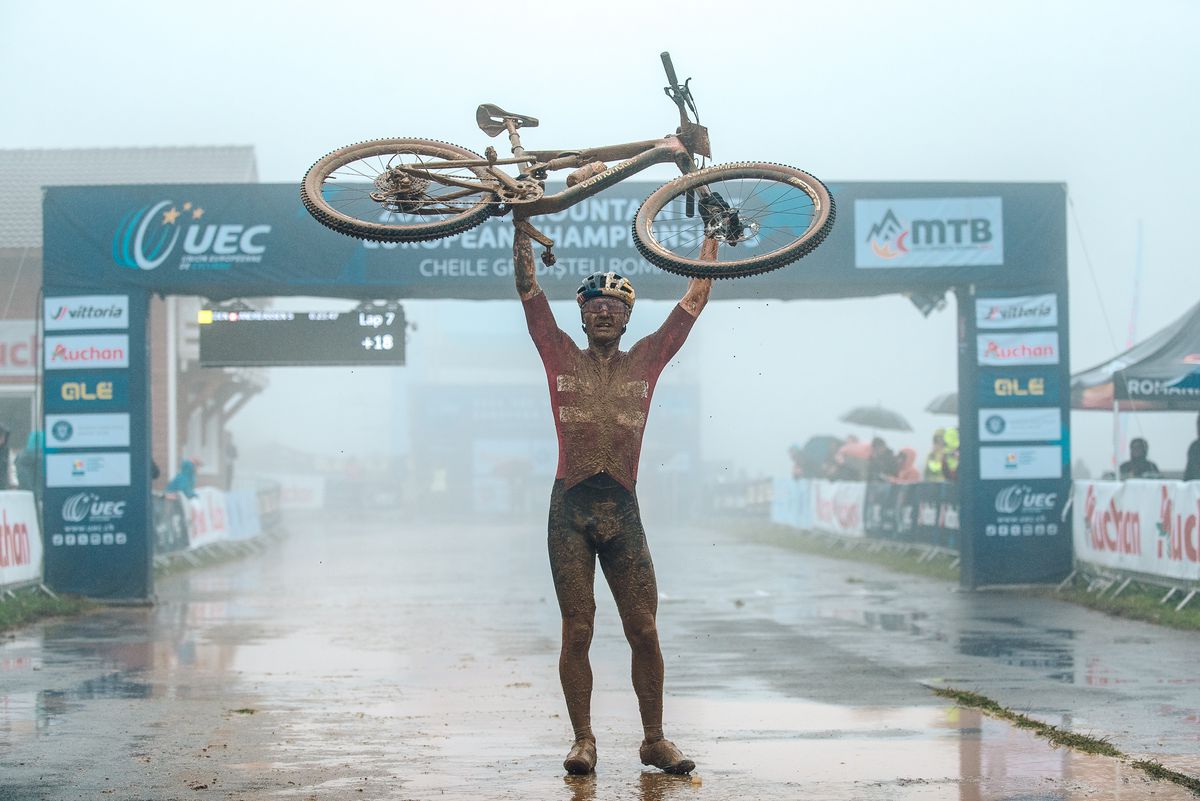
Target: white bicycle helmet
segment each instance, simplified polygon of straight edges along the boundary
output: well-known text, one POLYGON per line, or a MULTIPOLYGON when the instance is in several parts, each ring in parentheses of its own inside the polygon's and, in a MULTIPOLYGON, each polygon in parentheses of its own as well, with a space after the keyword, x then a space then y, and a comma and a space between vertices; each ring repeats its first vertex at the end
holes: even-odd
POLYGON ((582 307, 587 300, 598 297, 611 297, 621 300, 632 310, 636 296, 634 289, 630 281, 617 273, 611 272, 595 273, 586 277, 577 291, 577 303, 582 307))

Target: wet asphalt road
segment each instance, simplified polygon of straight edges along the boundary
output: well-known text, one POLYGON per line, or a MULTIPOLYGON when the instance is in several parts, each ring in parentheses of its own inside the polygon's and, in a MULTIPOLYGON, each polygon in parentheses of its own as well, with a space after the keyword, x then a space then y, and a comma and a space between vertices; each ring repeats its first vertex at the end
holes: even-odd
POLYGON ((1200 637, 1005 593, 964 594, 951 585, 743 542, 725 528, 673 529, 647 514, 647 527, 659 577, 661 633, 667 668, 666 732, 699 763, 695 776, 680 778, 643 770, 636 757, 640 733, 623 634, 602 577, 598 575, 594 720, 601 760, 595 778, 564 778, 560 763, 571 738, 557 683, 558 620, 541 526, 421 524, 384 519, 291 518, 289 538, 262 555, 161 579, 154 608, 107 608, 77 619, 35 625, 0 643, 0 799, 201 799, 205 798, 674 800, 741 799, 1166 799, 1195 797, 1117 762, 1051 748, 1033 736, 934 697, 927 683, 977 691, 1050 723, 1109 738, 1118 748, 1200 776, 1200 637))

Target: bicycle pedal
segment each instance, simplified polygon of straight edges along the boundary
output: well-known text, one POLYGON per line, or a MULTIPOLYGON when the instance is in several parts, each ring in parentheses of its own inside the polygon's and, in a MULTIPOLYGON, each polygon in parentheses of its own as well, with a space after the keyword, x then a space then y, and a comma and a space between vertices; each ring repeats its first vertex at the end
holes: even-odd
POLYGON ((550 267, 554 266, 557 260, 556 257, 549 248, 548 248, 541 253, 541 259, 545 266, 550 267))

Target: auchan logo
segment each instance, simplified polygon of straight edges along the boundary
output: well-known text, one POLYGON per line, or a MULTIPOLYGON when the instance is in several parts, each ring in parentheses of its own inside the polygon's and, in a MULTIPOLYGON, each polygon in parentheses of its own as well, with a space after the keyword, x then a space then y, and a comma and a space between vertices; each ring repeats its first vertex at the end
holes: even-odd
POLYGON ((126 354, 124 348, 106 348, 91 346, 71 348, 59 342, 54 348, 50 356, 51 363, 88 363, 122 361, 126 359, 126 354))
POLYGON ((1158 536, 1157 545, 1157 558, 1167 560, 1200 563, 1200 500, 1194 509, 1176 509, 1168 485, 1162 485, 1161 490, 1160 520, 1157 525, 1158 536))
MULTIPOLYGON (((1086 494, 1084 511, 1086 532, 1091 547, 1097 551, 1131 555, 1141 555, 1141 525, 1140 516, 1137 511, 1122 509, 1117 505, 1115 495, 1107 506, 1099 507, 1094 487, 1089 486, 1086 494)), ((1160 555, 1162 546, 1160 541, 1160 555)))
POLYGON ((266 250, 265 237, 272 231, 269 224, 209 223, 204 208, 190 201, 179 203, 169 199, 129 212, 121 221, 112 241, 112 257, 118 265, 133 269, 154 270, 179 251, 179 270, 198 269, 230 269, 235 263, 259 263, 266 250))
POLYGON ((45 338, 45 369, 50 370, 61 370, 78 368, 109 367, 129 367, 129 341, 127 335, 119 335, 83 335, 49 336, 45 338))
POLYGON ((977 340, 978 363, 982 365, 1003 367, 1021 365, 1040 365, 1057 364, 1059 360, 1059 344, 1057 331, 1005 334, 978 334, 977 340))

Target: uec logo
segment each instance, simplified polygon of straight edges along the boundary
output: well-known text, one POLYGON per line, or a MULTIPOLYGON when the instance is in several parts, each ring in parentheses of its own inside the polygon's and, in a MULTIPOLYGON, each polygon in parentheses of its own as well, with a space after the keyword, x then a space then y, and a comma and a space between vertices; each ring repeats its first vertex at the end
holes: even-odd
POLYGON ((171 256, 182 236, 183 261, 193 261, 209 255, 220 257, 244 256, 255 262, 267 248, 255 239, 270 233, 271 225, 211 224, 201 222, 206 210, 189 201, 178 205, 169 199, 128 213, 121 221, 112 243, 112 255, 116 264, 133 269, 154 270, 171 256))

